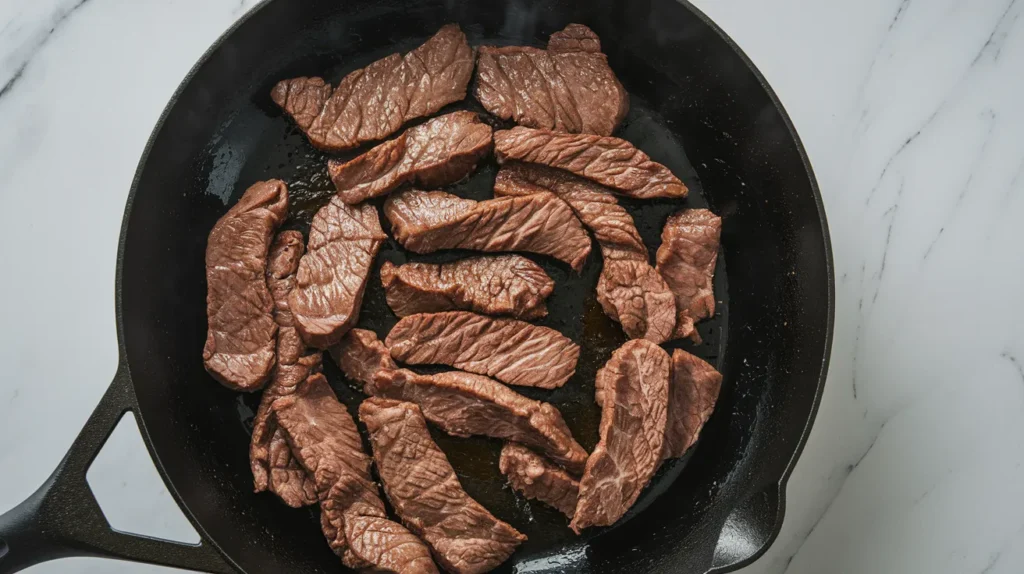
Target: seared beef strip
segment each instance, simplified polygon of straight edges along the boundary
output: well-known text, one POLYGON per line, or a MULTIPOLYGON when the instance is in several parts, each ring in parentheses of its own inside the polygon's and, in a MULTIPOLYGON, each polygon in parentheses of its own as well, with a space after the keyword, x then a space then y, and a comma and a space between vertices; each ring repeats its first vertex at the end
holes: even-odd
POLYGON ((623 195, 640 199, 657 198, 684 198, 688 192, 688 188, 663 165, 654 161, 627 141, 615 137, 584 134, 568 134, 547 130, 533 129, 519 126, 508 130, 497 131, 494 135, 494 145, 498 161, 502 163, 511 160, 542 164, 566 170, 610 188, 623 195))
POLYGON ((489 376, 508 384, 549 389, 561 387, 574 374, 580 351, 578 346, 556 330, 509 318, 496 318, 463 311, 411 315, 400 320, 388 334, 385 343, 396 360, 409 364, 444 364, 473 373, 489 376))
POLYGON ((512 488, 528 498, 538 500, 555 508, 570 518, 573 517, 577 503, 579 482, 565 471, 538 454, 518 443, 508 442, 502 449, 498 468, 507 478, 512 488))
POLYGON ((284 433, 278 426, 272 411, 274 401, 293 392, 298 385, 320 366, 320 353, 304 355, 306 348, 294 327, 293 317, 288 307, 288 296, 294 286, 299 260, 304 250, 303 235, 297 231, 283 231, 278 234, 270 248, 266 281, 274 301, 274 318, 279 327, 277 341, 277 360, 270 383, 264 391, 254 420, 250 449, 250 461, 256 493, 269 490, 277 494, 285 504, 294 507, 306 506, 317 502, 315 485, 302 466, 294 459, 284 433))
POLYGON ((474 63, 473 52, 460 28, 453 23, 443 27, 425 43, 404 56, 393 54, 346 75, 335 90, 318 77, 302 77, 279 82, 271 92, 272 99, 288 113, 308 137, 314 146, 327 151, 340 151, 356 147, 362 143, 382 139, 398 130, 403 123, 415 118, 430 115, 449 103, 464 99, 474 63))
POLYGON ((579 500, 570 526, 576 533, 590 526, 608 526, 617 521, 634 503, 661 463, 665 437, 669 391, 670 358, 664 350, 649 341, 638 339, 624 343, 596 375, 597 399, 602 408, 599 443, 587 461, 586 468, 580 481, 579 500))
POLYGON ((597 288, 598 300, 607 314, 622 324, 624 331, 632 338, 645 338, 658 344, 670 339, 676 320, 675 299, 667 284, 648 262, 648 252, 628 212, 620 206, 608 188, 565 171, 536 164, 510 162, 501 168, 496 178, 494 189, 497 196, 522 196, 548 191, 555 194, 569 205, 580 220, 594 235, 602 251, 603 265, 597 288))
POLYGON ((682 456, 696 441, 701 429, 712 413, 721 389, 722 375, 712 366, 699 358, 677 348, 672 355, 672 375, 670 386, 666 433, 663 458, 674 458, 682 456))
POLYGON ((227 387, 242 391, 255 391, 262 387, 270 377, 275 362, 277 325, 273 316, 274 302, 266 283, 267 256, 273 233, 287 216, 288 194, 285 183, 276 179, 257 183, 248 188, 240 199, 215 224, 209 235, 206 252, 208 334, 203 351, 204 366, 212 376, 227 387))
POLYGON ((480 435, 519 442, 543 453, 550 459, 573 473, 581 473, 587 459, 587 453, 574 439, 558 410, 549 404, 524 397, 503 384, 483 376, 456 371, 427 375, 422 375, 403 369, 392 371, 380 371, 374 379, 373 395, 416 403, 422 410, 425 417, 448 434, 464 437, 480 435))
POLYGON ((307 253, 301 258, 297 274, 297 284, 289 298, 289 304, 298 330, 307 344, 319 348, 325 348, 339 341, 357 321, 367 279, 378 249, 386 236, 381 228, 376 209, 372 205, 349 206, 336 196, 315 214, 311 224, 307 253))
POLYGON ((400 519, 430 546, 442 567, 449 572, 457 574, 474 574, 488 572, 506 560, 526 538, 513 527, 495 517, 465 492, 446 456, 431 438, 420 408, 413 403, 370 397, 359 406, 359 418, 368 428, 375 462, 387 496, 400 519))
POLYGON ((397 138, 383 143, 347 162, 329 160, 328 170, 341 198, 348 204, 358 204, 366 199, 386 194, 404 183, 415 183, 432 188, 453 183, 472 173, 480 159, 490 151, 492 144, 492 128, 481 122, 477 114, 467 111, 456 111, 430 120, 407 130, 397 138))
POLYGON ((717 258, 722 220, 707 209, 688 209, 675 214, 668 218, 662 232, 662 243, 657 252, 657 269, 675 295, 677 310, 677 322, 674 338, 690 337, 699 342, 700 338, 694 326, 694 322, 713 316, 715 305, 713 286, 713 279, 717 258))
POLYGON ((323 530, 332 548, 349 568, 371 567, 393 572, 436 573, 429 551, 417 537, 401 526, 388 520, 376 484, 370 478, 370 458, 362 451, 362 441, 354 422, 344 405, 339 402, 322 374, 316 374, 309 377, 293 394, 278 399, 274 404, 275 413, 295 456, 314 479, 321 506, 321 522, 323 530))
POLYGON ((539 265, 520 255, 500 255, 471 257, 441 264, 409 263, 397 267, 388 261, 383 264, 380 273, 389 306, 400 317, 421 313, 464 309, 494 315, 510 315, 526 320, 540 318, 548 313, 544 302, 554 289, 554 282, 539 265))
POLYGON ((398 368, 391 356, 390 352, 373 331, 355 328, 349 331, 343 339, 329 350, 332 358, 347 378, 362 385, 366 394, 372 394, 368 389, 372 388, 374 375, 383 370, 393 370, 398 368))
POLYGON ((393 235, 406 248, 417 253, 430 253, 438 250, 459 248, 490 252, 523 251, 549 255, 567 263, 577 270, 581 269, 591 247, 589 236, 568 206, 551 194, 545 193, 522 197, 499 198, 477 202, 440 191, 409 190, 390 196, 385 205, 385 214, 391 222, 393 235))
POLYGON ((504 119, 511 119, 521 125, 565 132, 610 135, 628 111, 628 95, 609 66, 605 55, 601 52, 600 41, 593 31, 581 24, 569 24, 565 29, 552 35, 546 50, 523 46, 496 47, 486 46, 479 48, 474 95, 488 111, 504 119))

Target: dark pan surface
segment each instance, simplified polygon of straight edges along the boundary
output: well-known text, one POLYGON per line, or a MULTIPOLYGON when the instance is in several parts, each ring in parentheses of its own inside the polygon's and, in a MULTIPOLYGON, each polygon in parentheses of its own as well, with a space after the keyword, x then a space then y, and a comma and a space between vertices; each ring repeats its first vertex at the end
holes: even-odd
MULTIPOLYGON (((274 81, 297 75, 322 75, 332 81, 390 52, 413 48, 448 20, 460 23, 473 44, 544 44, 548 35, 571 21, 589 24, 601 37, 612 66, 631 95, 631 112, 618 133, 670 168, 693 190, 688 200, 625 201, 653 255, 665 217, 683 207, 709 207, 725 219, 715 286, 719 312, 699 328, 705 344, 676 343, 717 365, 726 377, 721 400, 697 447, 681 460, 665 465, 621 526, 572 535, 560 513, 513 496, 496 468, 500 442, 484 438, 456 439, 435 433, 469 493, 531 538, 500 571, 535 572, 703 571, 746 560, 772 540, 782 519, 782 484, 815 410, 831 326, 831 270, 823 217, 807 164, 786 120, 751 70, 732 48, 687 7, 668 0, 649 3, 605 3, 347 2, 268 3, 234 31, 196 72, 169 111, 141 168, 124 233, 120 303, 122 340, 139 401, 142 426, 164 475, 203 533, 248 572, 337 572, 343 569, 322 538, 316 511, 287 509, 270 494, 253 495, 247 455, 249 427, 259 396, 241 396, 217 385, 203 370, 200 354, 206 330, 203 255, 208 229, 250 183, 279 177, 290 184, 293 227, 305 231, 312 214, 334 192, 325 169, 326 156, 314 150, 268 98, 274 81)), ((581 274, 545 257, 534 257, 558 283, 543 323, 558 329, 583 346, 578 374, 562 390, 522 392, 558 405, 580 442, 589 449, 596 443, 599 412, 593 401, 593 374, 625 339, 593 297, 601 257, 595 249, 581 274)), ((375 267, 359 324, 384 335, 396 319, 386 306, 375 267)), ((473 177, 450 188, 465 197, 488 199, 497 165, 491 158, 473 177)), ((353 413, 362 397, 329 361, 325 372, 353 413)), ((449 260, 460 253, 412 256, 389 240, 376 261, 449 260)))

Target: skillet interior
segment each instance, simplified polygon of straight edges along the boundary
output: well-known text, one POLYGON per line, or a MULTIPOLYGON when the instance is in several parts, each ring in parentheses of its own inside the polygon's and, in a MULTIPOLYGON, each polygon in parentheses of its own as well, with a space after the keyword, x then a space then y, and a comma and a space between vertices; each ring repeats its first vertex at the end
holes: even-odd
MULTIPOLYGON (((827 246, 812 179, 785 120, 746 63, 698 17, 680 4, 666 0, 647 3, 512 2, 500 7, 476 2, 271 2, 254 14, 216 49, 185 86, 153 140, 127 218, 121 274, 121 334, 139 401, 139 417, 164 474, 203 532, 245 571, 339 571, 341 566, 325 545, 314 513, 286 508, 269 495, 253 495, 247 457, 248 425, 257 397, 241 397, 215 384, 203 370, 199 356, 206 333, 203 255, 207 232, 230 203, 255 180, 279 176, 291 184, 294 226, 301 228, 331 190, 322 155, 314 151, 268 99, 275 80, 296 75, 324 75, 331 81, 392 51, 413 48, 446 21, 460 22, 473 44, 544 43, 548 34, 573 21, 589 24, 599 34, 611 64, 630 93, 632 110, 620 133, 679 174, 694 191, 687 201, 625 202, 649 247, 656 248, 663 219, 678 208, 708 205, 725 219, 716 288, 720 314, 700 328, 706 344, 684 346, 718 365, 727 382, 716 411, 692 455, 661 470, 635 510, 646 509, 627 526, 573 537, 557 514, 541 506, 516 502, 497 472, 498 441, 438 437, 471 494, 532 538, 505 568, 525 571, 632 571, 663 568, 698 571, 744 559, 769 542, 781 517, 780 483, 815 407, 830 318, 830 274, 827 246), (737 506, 717 548, 722 525, 737 506)), ((558 282, 547 324, 560 329, 584 347, 579 374, 560 391, 532 393, 559 406, 585 448, 594 446, 598 412, 592 401, 593 374, 624 338, 594 303, 593 290, 601 258, 595 253, 579 276, 549 260, 537 258, 558 282)), ((385 333, 394 321, 374 272, 360 324, 385 333)), ((486 198, 496 168, 493 161, 468 181, 455 186, 463 196, 486 198)), ((339 394, 354 409, 359 397, 330 364, 326 371, 339 394)), ((406 255, 389 241, 378 260, 402 261, 406 255)))

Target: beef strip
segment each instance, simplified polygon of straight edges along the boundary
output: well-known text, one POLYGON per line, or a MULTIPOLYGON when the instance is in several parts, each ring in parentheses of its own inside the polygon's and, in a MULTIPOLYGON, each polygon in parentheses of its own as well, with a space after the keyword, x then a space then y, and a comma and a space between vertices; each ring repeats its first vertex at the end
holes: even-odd
POLYGON ((214 378, 229 388, 244 391, 257 391, 269 380, 275 362, 277 326, 273 316, 273 300, 266 281, 268 251, 274 232, 287 216, 288 192, 285 183, 276 179, 257 183, 248 188, 236 204, 216 222, 209 235, 206 252, 208 334, 203 350, 204 366, 214 378))
POLYGON ((488 572, 505 561, 526 538, 513 527, 495 517, 465 492, 446 456, 431 438, 420 408, 413 403, 370 397, 359 406, 359 418, 367 426, 375 462, 387 496, 401 521, 425 541, 446 571, 457 574, 472 574, 488 572))
POLYGON ((349 568, 372 567, 390 572, 415 573, 437 573, 426 546, 412 533, 388 519, 376 485, 370 477, 370 459, 363 451, 361 438, 349 412, 337 399, 322 374, 314 374, 302 383, 294 393, 275 401, 275 413, 296 458, 313 478, 321 506, 321 525, 331 547, 349 568))
POLYGON ((623 195, 639 199, 660 198, 685 198, 689 190, 667 167, 654 161, 627 141, 619 138, 586 134, 568 134, 547 130, 519 127, 495 132, 494 137, 495 152, 500 163, 512 160, 541 164, 566 170, 610 188, 623 195))
POLYGON ((317 502, 315 485, 304 469, 293 456, 283 431, 279 427, 272 411, 274 401, 293 392, 298 385, 320 366, 320 353, 305 355, 306 348, 294 327, 294 322, 287 300, 295 282, 295 272, 304 249, 303 235, 297 231, 282 231, 277 235, 269 251, 266 280, 274 302, 274 318, 279 327, 277 342, 277 360, 270 383, 264 391, 254 420, 250 449, 250 460, 256 493, 268 490, 278 495, 285 504, 294 507, 306 506, 317 502))
POLYGON ((634 503, 661 463, 665 437, 669 391, 670 359, 667 353, 654 343, 639 339, 627 342, 616 351, 596 376, 597 398, 602 407, 602 416, 599 429, 600 441, 588 460, 580 484, 578 503, 570 526, 576 533, 590 526, 608 526, 617 521, 634 503))
POLYGON ((271 97, 301 128, 314 146, 327 151, 341 151, 356 147, 365 142, 383 139, 398 130, 403 123, 415 118, 430 115, 450 103, 464 99, 474 63, 473 52, 460 28, 453 23, 443 27, 425 43, 404 56, 392 54, 344 77, 335 90, 318 77, 302 77, 281 81, 272 88, 271 97))
POLYGON ((556 330, 509 318, 496 318, 463 311, 411 315, 400 320, 388 334, 385 343, 394 359, 409 364, 438 364, 449 365, 462 370, 491 377, 508 384, 549 389, 561 387, 574 374, 580 351, 579 346, 556 330))
POLYGON ((674 338, 690 337, 696 341, 701 341, 693 323, 714 314, 715 302, 713 290, 713 279, 717 258, 722 220, 707 209, 688 209, 675 214, 668 218, 662 232, 662 244, 656 253, 657 269, 675 295, 677 310, 677 321, 674 338))
POLYGON ((701 429, 712 413, 721 389, 722 375, 712 366, 699 358, 677 348, 672 355, 672 376, 670 388, 665 442, 663 453, 664 458, 674 458, 682 456, 696 441, 701 429))
POLYGON ((419 405, 427 419, 449 434, 462 437, 480 435, 519 442, 537 450, 572 473, 581 473, 587 459, 587 453, 574 439, 558 410, 549 404, 524 397, 503 384, 483 376, 456 371, 427 375, 421 375, 405 369, 382 371, 375 376, 371 395, 413 402, 419 405))
POLYGON ((577 504, 579 482, 566 472, 535 452, 517 443, 509 442, 502 449, 498 468, 507 478, 512 488, 530 499, 538 500, 557 509, 571 519, 577 504))
POLYGON ((372 388, 374 375, 381 370, 393 370, 398 368, 391 356, 390 352, 373 331, 355 328, 349 331, 341 341, 330 348, 330 354, 335 362, 347 378, 362 385, 365 393, 370 394, 367 388, 372 388))
POLYGON ((445 192, 409 190, 391 196, 385 204, 385 214, 391 222, 393 235, 406 248, 417 253, 430 253, 438 250, 459 248, 490 252, 522 251, 549 255, 567 263, 577 270, 581 270, 591 247, 590 238, 569 207, 550 193, 477 201, 462 198, 445 192))
POLYGON ((600 41, 593 31, 581 24, 572 24, 552 35, 546 50, 522 46, 496 47, 486 46, 479 48, 474 95, 488 111, 504 119, 511 119, 522 125, 565 132, 610 135, 625 116, 629 105, 627 93, 608 64, 607 57, 601 52, 600 41))
POLYGON ((607 314, 621 323, 625 332, 632 338, 645 338, 658 344, 670 339, 676 322, 676 310, 675 299, 667 284, 648 262, 648 252, 628 212, 620 206, 608 188, 565 171, 536 164, 509 162, 501 168, 496 178, 494 189, 497 196, 522 196, 548 191, 555 194, 569 205, 580 220, 594 235, 602 251, 603 265, 597 288, 598 300, 607 314))
POLYGON ((383 143, 347 162, 329 160, 328 170, 341 198, 347 203, 356 204, 372 197, 383 195, 406 183, 415 183, 431 188, 453 183, 472 173, 480 159, 490 151, 492 144, 492 128, 481 122, 476 113, 467 111, 456 111, 433 119, 405 131, 398 137, 383 143))
POLYGON ((326 348, 339 341, 357 321, 365 287, 376 253, 386 236, 381 228, 376 209, 372 205, 349 206, 336 196, 317 212, 312 220, 307 251, 301 258, 297 274, 297 284, 289 298, 289 304, 295 319, 296 326, 306 343, 316 348, 326 348))
POLYGON ((554 289, 554 282, 539 265, 520 255, 500 255, 471 257, 441 264, 409 263, 397 267, 388 261, 383 264, 380 272, 388 304, 397 316, 402 317, 418 313, 454 310, 466 310, 495 315, 509 315, 526 320, 540 318, 547 314, 545 301, 554 289))

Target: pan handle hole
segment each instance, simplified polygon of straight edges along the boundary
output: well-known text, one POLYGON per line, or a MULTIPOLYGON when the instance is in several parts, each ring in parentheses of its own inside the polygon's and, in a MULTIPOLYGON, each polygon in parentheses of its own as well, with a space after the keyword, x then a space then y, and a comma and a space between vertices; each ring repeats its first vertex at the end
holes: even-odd
POLYGON ((9 546, 4 539, 0 538, 0 561, 8 554, 9 550, 9 546))

